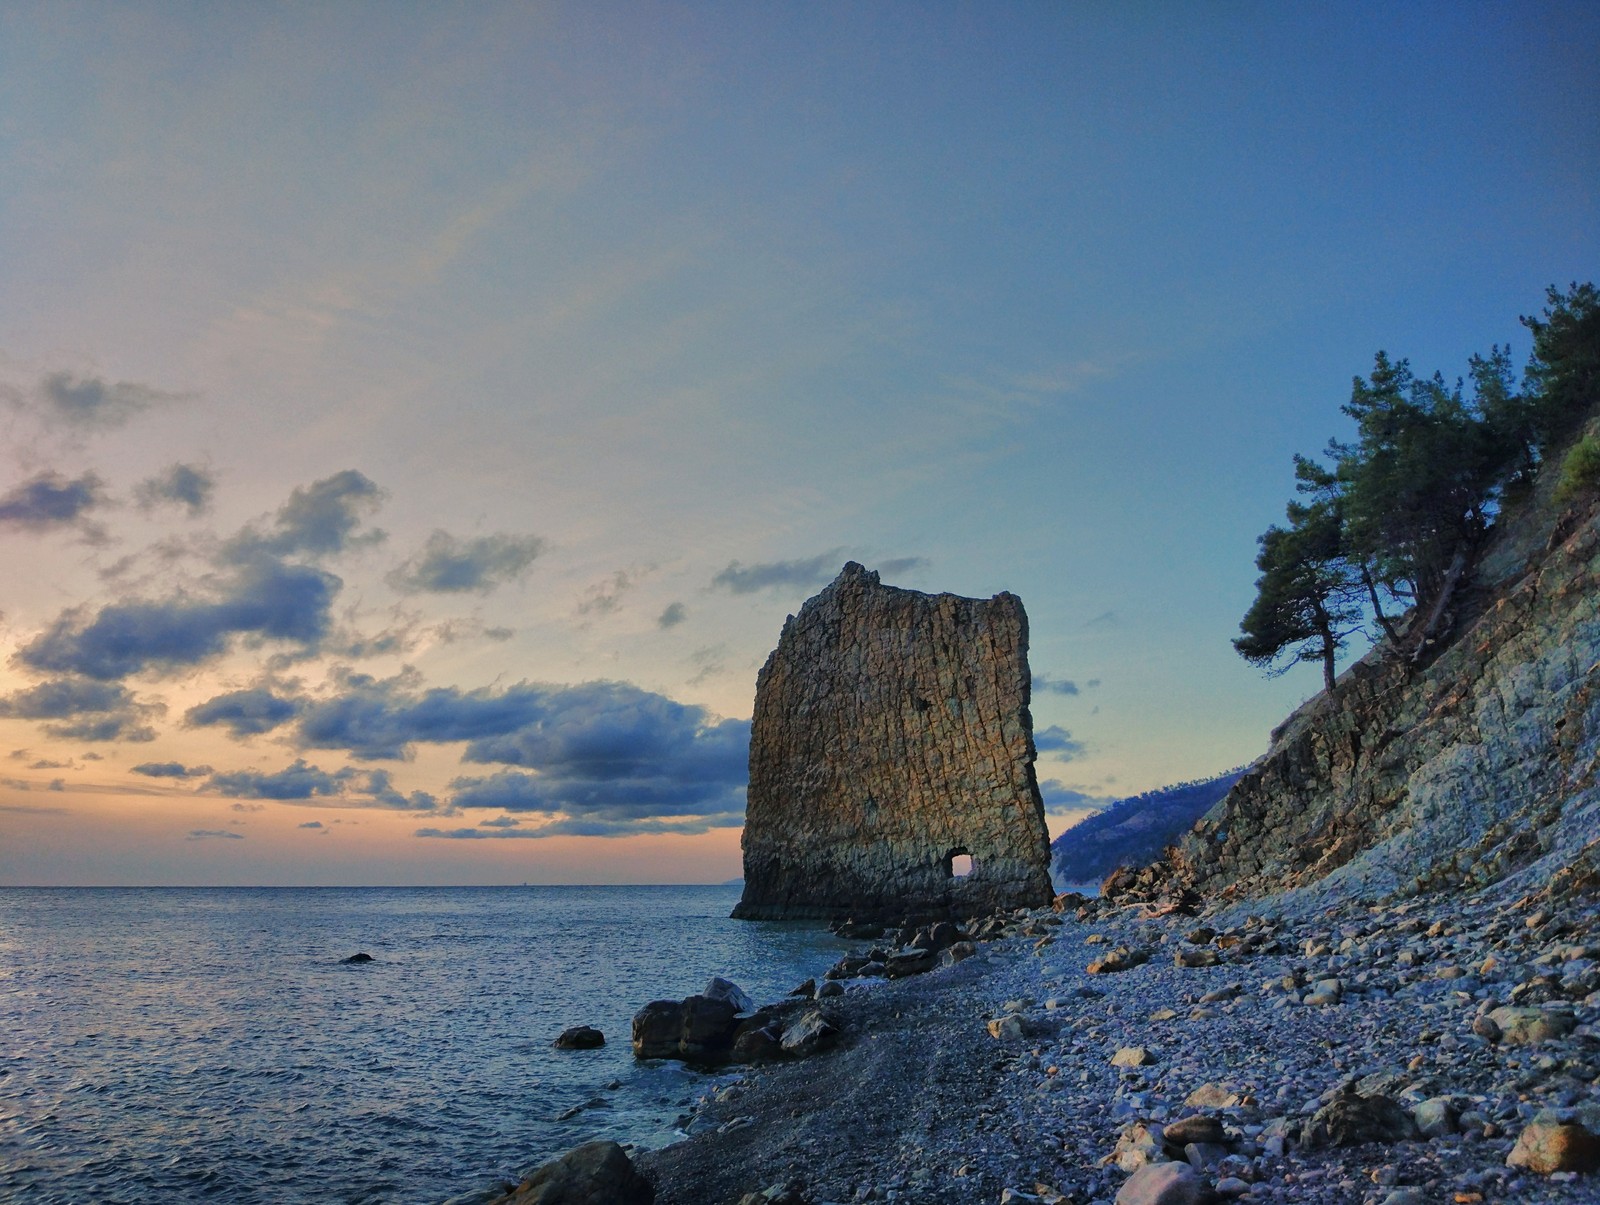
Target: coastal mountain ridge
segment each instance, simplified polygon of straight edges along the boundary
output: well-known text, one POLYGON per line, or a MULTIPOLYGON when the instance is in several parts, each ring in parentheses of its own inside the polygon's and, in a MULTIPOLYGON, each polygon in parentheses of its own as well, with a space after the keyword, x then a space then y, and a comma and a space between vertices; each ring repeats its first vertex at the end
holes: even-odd
POLYGON ((1142 866, 1159 858, 1164 848, 1188 830, 1228 792, 1244 771, 1241 767, 1210 778, 1171 785, 1118 800, 1062 832, 1051 844, 1051 876, 1060 889, 1101 883, 1114 869, 1142 866))

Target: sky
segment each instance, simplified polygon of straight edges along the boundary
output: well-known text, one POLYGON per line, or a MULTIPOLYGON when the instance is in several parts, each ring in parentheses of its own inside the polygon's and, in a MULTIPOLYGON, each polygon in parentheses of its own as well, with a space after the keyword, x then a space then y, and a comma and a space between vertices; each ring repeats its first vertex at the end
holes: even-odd
POLYGON ((1520 365, 1546 287, 1600 276, 1600 9, 1591 4, 583 3, 564 4, 6 4, 0 7, 0 676, 0 885, 712 882, 735 878, 755 677, 784 620, 852 559, 920 591, 1020 595, 1029 614, 1039 770, 1053 833, 1107 800, 1249 763, 1320 681, 1315 666, 1264 679, 1229 644, 1253 595, 1255 542, 1292 496, 1292 458, 1346 432, 1339 407, 1378 349, 1454 378, 1472 354, 1509 342, 1520 365))

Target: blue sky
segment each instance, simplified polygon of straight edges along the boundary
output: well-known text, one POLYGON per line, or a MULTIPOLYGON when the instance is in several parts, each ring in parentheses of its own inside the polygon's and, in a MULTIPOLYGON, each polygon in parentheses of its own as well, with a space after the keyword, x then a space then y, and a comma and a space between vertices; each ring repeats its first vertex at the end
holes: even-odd
POLYGON ((1600 16, 1591 5, 659 5, 10 5, 0 15, 0 542, 13 569, 0 593, 0 882, 509 882, 718 880, 737 874, 743 743, 757 672, 785 617, 852 558, 919 590, 1020 594, 1030 614, 1042 759, 1058 831, 1076 804, 1213 773, 1258 756, 1273 725, 1318 685, 1311 668, 1264 681, 1228 644, 1253 593, 1255 541, 1292 492, 1291 458, 1342 432, 1338 406, 1379 347, 1451 376, 1495 342, 1527 351, 1517 315, 1538 310, 1546 285, 1595 278, 1600 240, 1600 16))

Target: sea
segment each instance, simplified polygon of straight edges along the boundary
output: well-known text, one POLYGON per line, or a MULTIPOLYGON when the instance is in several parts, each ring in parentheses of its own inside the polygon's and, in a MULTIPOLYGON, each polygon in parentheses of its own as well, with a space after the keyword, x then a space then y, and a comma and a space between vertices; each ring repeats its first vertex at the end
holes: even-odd
POLYGON ((490 888, 0 888, 0 1200, 12 1205, 200 1202, 434 1203, 519 1176, 563 1149, 599 1136, 655 1147, 679 1139, 683 1114, 712 1082, 706 1074, 669 1062, 635 1062, 629 1047, 630 1018, 646 1001, 695 994, 715 974, 732 979, 763 1004, 829 967, 846 945, 816 926, 730 920, 737 886, 535 887, 490 888), (591 1051, 556 1051, 551 1043, 564 1028, 582 1023, 602 1029, 607 1045, 591 1051), (372 962, 344 962, 360 951, 372 962))

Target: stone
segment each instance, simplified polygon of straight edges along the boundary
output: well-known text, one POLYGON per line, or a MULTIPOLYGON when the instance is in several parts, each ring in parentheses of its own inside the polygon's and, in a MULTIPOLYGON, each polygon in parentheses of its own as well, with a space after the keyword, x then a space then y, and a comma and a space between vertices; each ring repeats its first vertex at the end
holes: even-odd
POLYGON ((977 946, 970 940, 956 942, 941 952, 939 961, 941 966, 951 966, 973 956, 977 953, 977 946))
POLYGON ((1498 1041, 1506 1045, 1532 1045, 1563 1037, 1577 1027, 1576 1017, 1571 1012, 1528 1006, 1504 1006, 1487 1013, 1487 1020, 1499 1030, 1498 1041))
POLYGON ((1368 1143, 1389 1143, 1410 1139, 1417 1131, 1410 1113, 1394 1099, 1381 1094, 1361 1095, 1350 1086, 1337 1093, 1311 1117, 1303 1138, 1303 1145, 1309 1148, 1353 1146, 1368 1143))
POLYGON ((825 981, 817 987, 814 993, 815 998, 822 999, 844 995, 844 989, 842 984, 836 981, 825 981))
POLYGON ((554 1047, 561 1049, 593 1049, 605 1046, 604 1034, 598 1029, 585 1025, 566 1028, 553 1042, 554 1047))
POLYGON ((1173 952, 1175 966, 1186 968, 1198 968, 1214 966, 1221 962, 1221 955, 1214 948, 1197 946, 1181 946, 1173 952))
POLYGON ((1110 1059, 1110 1066, 1127 1069, 1136 1068, 1152 1064, 1157 1061, 1155 1056, 1148 1048, 1140 1046, 1119 1048, 1110 1059))
POLYGON ((987 1024, 987 1030, 990 1036, 998 1040, 1013 1039, 1020 1039, 1026 1036, 1026 1031, 1023 1021, 1015 1014, 1009 1014, 1003 1017, 990 1020, 987 1024))
POLYGON ((1203 1205, 1209 1196, 1206 1184, 1187 1163, 1168 1162, 1147 1164, 1135 1171, 1118 1192, 1115 1199, 1115 1205, 1203 1205))
POLYGON ((1195 1114, 1168 1124, 1164 1131, 1164 1141, 1179 1152, 1190 1143, 1220 1145, 1226 1142, 1225 1130, 1220 1119, 1210 1114, 1195 1114))
POLYGON ((1221 1109, 1234 1107, 1240 1103, 1240 1096, 1232 1089, 1225 1084, 1212 1082, 1200 1086, 1191 1091, 1183 1102, 1186 1107, 1201 1109, 1221 1109))
POLYGON ((839 1029, 832 1015, 819 1008, 812 1008, 803 1012, 784 1028, 781 1046, 783 1053, 790 1057, 807 1057, 831 1046, 839 1033, 839 1029))
POLYGON ((655 1195, 653 1185, 636 1171, 623 1148, 612 1141, 595 1141, 579 1146, 537 1169, 495 1205, 652 1205, 655 1195))
POLYGON ((1413 1119, 1420 1134, 1429 1139, 1454 1135, 1457 1131, 1458 1114, 1453 1101, 1447 1097, 1436 1097, 1421 1102, 1413 1110, 1413 1119))
POLYGON ((754 1011, 755 1005, 751 997, 736 984, 726 978, 713 976, 701 994, 707 999, 716 1000, 723 1000, 733 1005, 737 1013, 749 1013, 754 1011))
POLYGON ((1542 1175, 1566 1172, 1588 1172, 1600 1170, 1600 1137, 1581 1124, 1555 1124, 1536 1122, 1523 1129, 1506 1160, 1508 1166, 1520 1168, 1542 1175))
POLYGON ((370 963, 375 961, 374 957, 368 953, 364 952, 359 952, 341 960, 342 963, 348 965, 357 965, 370 963))
POLYGON ((1085 968, 1088 974, 1101 974, 1122 972, 1143 964, 1149 960, 1149 951, 1139 948, 1121 946, 1113 949, 1101 958, 1091 961, 1085 968))
POLYGON ((893 952, 884 963, 884 973, 887 978, 894 979, 925 973, 932 970, 937 962, 937 955, 932 951, 914 947, 893 952))
POLYGON ((679 1058, 683 1015, 681 1001, 658 1000, 647 1003, 633 1016, 631 1037, 633 1052, 637 1059, 679 1058))
POLYGON ((687 998, 682 1002, 681 1011, 682 1022, 679 1048, 681 1057, 689 1061, 713 1062, 725 1055, 732 1045, 738 1011, 733 1002, 727 999, 696 995, 687 998))
POLYGON ((884 587, 876 574, 854 562, 789 620, 758 678, 750 748, 748 803, 743 839, 745 887, 734 916, 748 919, 833 918, 892 915, 976 915, 1051 904, 1048 840, 1034 766, 1026 617, 1019 599, 1004 593, 987 601, 884 587), (970 856, 971 872, 957 877, 953 862, 970 856))

